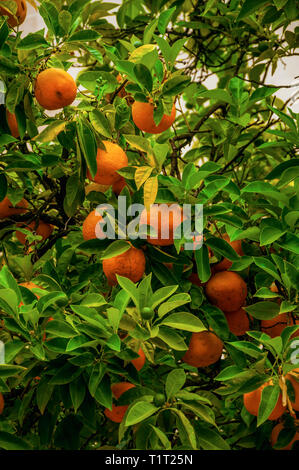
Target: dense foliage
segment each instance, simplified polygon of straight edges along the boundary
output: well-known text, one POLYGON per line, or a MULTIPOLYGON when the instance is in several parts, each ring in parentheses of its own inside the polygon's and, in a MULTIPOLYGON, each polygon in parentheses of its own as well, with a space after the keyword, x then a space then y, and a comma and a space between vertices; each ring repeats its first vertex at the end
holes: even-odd
MULTIPOLYGON (((299 31, 292 26, 299 14, 294 0, 175 0, 124 0, 121 5, 89 0, 41 0, 35 13, 43 18, 47 29, 21 36, 22 27, 10 27, 2 10, 0 20, 0 77, 5 87, 5 104, 0 106, 0 252, 2 267, 0 274, 0 339, 5 343, 5 364, 0 365, 0 391, 4 398, 4 410, 0 417, 0 449, 271 449, 271 430, 278 424, 271 416, 282 396, 284 432, 279 439, 284 448, 295 436, 298 382, 284 378, 299 362, 291 338, 298 330, 298 219, 299 213, 298 160, 299 115, 274 95, 279 89, 265 82, 283 58, 298 55, 299 31), (117 193, 109 183, 104 189, 85 190, 97 172, 97 148, 104 149, 103 141, 115 141, 126 153, 129 162, 117 172, 125 179, 121 195, 148 208, 154 203, 203 204, 204 245, 199 251, 184 250, 184 238, 162 247, 139 239, 130 242, 145 253, 146 264, 144 277, 138 284, 121 275, 112 288, 103 271, 103 261, 124 253, 132 246, 125 240, 82 239, 82 224, 99 203, 109 203, 117 210, 117 193), (79 67, 77 100, 56 112, 48 112, 37 100, 35 82, 41 71, 51 68, 69 70, 72 66, 79 67), (247 296, 242 319, 251 324, 236 337, 228 315, 215 298, 215 279, 218 263, 224 258, 237 277, 222 276, 221 294, 224 298, 231 279, 247 285, 247 296), (207 330, 223 342, 222 356, 209 365, 195 368, 185 354, 192 336, 207 330), (161 133, 144 133, 134 123, 131 104, 139 102, 141 120, 148 124, 148 100, 155 104, 153 120, 157 127, 164 115, 170 115, 175 101, 176 117, 173 125, 161 133), (263 389, 257 418, 244 405, 243 397, 270 380, 272 385, 263 389), (135 384, 117 400, 112 394, 111 385, 122 381, 135 384), (116 406, 129 406, 120 424, 110 420, 108 410, 116 406), (1 200, 24 207, 19 213, 1 214, 1 200), (218 80, 216 89, 206 89, 205 80, 212 75, 218 80), (40 220, 52 229, 44 236, 36 230, 40 220), (144 353, 146 360, 138 367, 131 362, 144 353), (9 112, 16 117, 15 125, 9 124, 9 112), (230 245, 241 240, 239 253, 230 245), (281 326, 278 335, 271 328, 281 326)), ((0 1, 16 13, 15 1, 0 1)))

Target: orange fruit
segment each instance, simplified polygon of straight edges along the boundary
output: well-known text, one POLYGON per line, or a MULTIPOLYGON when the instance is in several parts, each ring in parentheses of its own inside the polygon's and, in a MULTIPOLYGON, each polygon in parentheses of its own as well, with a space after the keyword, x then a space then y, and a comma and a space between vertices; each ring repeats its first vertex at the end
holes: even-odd
MULTIPOLYGON (((261 320, 261 330, 267 334, 272 338, 276 337, 281 335, 282 331, 288 326, 293 326, 299 324, 299 320, 294 320, 291 314, 286 313, 282 313, 269 320, 261 320)), ((278 289, 274 281, 270 287, 270 290, 275 293, 278 293, 278 289)), ((293 338, 299 336, 299 330, 290 337, 293 338)), ((282 301, 279 297, 276 301, 277 304, 280 305, 282 301)))
POLYGON ((188 279, 192 284, 197 286, 200 287, 204 285, 199 278, 197 273, 193 272, 193 274, 192 272, 188 279))
MULTIPOLYGON (((106 408, 104 411, 105 416, 112 421, 116 423, 121 423, 129 405, 124 405, 118 406, 113 404, 112 406, 112 410, 110 410, 106 408)), ((126 392, 128 390, 135 387, 132 383, 123 382, 119 383, 113 384, 111 388, 113 396, 118 400, 122 394, 126 392)))
MULTIPOLYGON (((84 240, 88 240, 95 239, 97 238, 96 229, 97 224, 104 219, 102 217, 98 211, 94 210, 87 216, 83 223, 82 231, 84 240)), ((104 232, 102 230, 99 226, 98 230, 102 233, 104 232)))
POLYGON ((145 256, 143 251, 132 246, 129 250, 121 254, 111 258, 103 260, 103 271, 107 278, 109 285, 113 286, 117 284, 117 280, 116 276, 117 274, 121 276, 126 277, 135 283, 139 281, 142 277, 145 271, 145 256))
MULTIPOLYGON (((31 289, 36 288, 43 289, 39 286, 38 286, 32 282, 31 281, 27 281, 25 282, 19 284, 19 285, 31 290, 31 289)), ((40 298, 39 296, 35 294, 38 299, 40 298)))
POLYGON ((121 177, 116 181, 114 182, 112 186, 112 192, 113 190, 114 194, 119 195, 123 189, 123 188, 127 186, 127 184, 124 178, 122 177, 121 177))
POLYGON ((288 373, 285 377, 286 379, 290 381, 294 389, 295 395, 295 401, 293 402, 291 402, 292 408, 297 411, 299 411, 299 368, 292 370, 292 373, 296 373, 296 375, 295 376, 290 373, 288 373))
MULTIPOLYGON (((269 382, 267 382, 256 389, 243 395, 243 399, 244 405, 248 412, 254 416, 258 416, 258 412, 261 400, 262 391, 265 387, 274 385, 269 382)), ((268 418, 268 420, 275 420, 282 416, 286 408, 282 403, 282 394, 280 393, 277 403, 275 407, 272 412, 268 418)))
POLYGON ((210 331, 203 331, 198 333, 192 333, 191 339, 189 344, 189 348, 182 358, 183 362, 195 367, 205 367, 215 363, 220 359, 222 353, 223 347, 223 343, 218 336, 214 333, 210 331))
POLYGON ((44 108, 48 110, 55 110, 60 109, 69 105, 75 100, 77 93, 77 87, 75 82, 71 75, 62 69, 54 68, 49 68, 39 73, 36 80, 35 87, 35 96, 39 104, 44 108))
POLYGON ((0 203, 0 219, 3 219, 11 216, 25 213, 28 206, 27 200, 23 199, 14 207, 8 198, 9 197, 5 197, 0 203))
POLYGON ((179 205, 175 204, 173 210, 170 210, 171 204, 155 204, 151 206, 150 211, 143 210, 140 217, 139 225, 148 225, 153 227, 153 235, 149 234, 147 238, 148 243, 155 245, 166 246, 174 244, 174 234, 176 229, 184 221, 183 209, 179 205))
POLYGON ((130 389, 135 387, 136 386, 128 382, 119 382, 121 383, 116 383, 111 386, 112 393, 114 397, 118 400, 122 394, 129 390, 130 389))
POLYGON ((210 302, 225 312, 233 312, 240 309, 239 308, 243 305, 247 295, 247 287, 244 281, 237 273, 229 271, 223 271, 217 273, 210 278, 206 285, 205 291, 206 295, 210 302))
POLYGON ((100 192, 104 193, 109 189, 110 185, 103 185, 95 183, 91 183, 85 187, 85 192, 86 196, 90 193, 94 191, 95 192, 100 192))
MULTIPOLYGON (((0 16, 8 16, 8 21, 7 19, 8 24, 12 27, 15 27, 23 23, 26 17, 27 13, 27 5, 25 0, 14 0, 17 5, 17 10, 15 15, 14 15, 6 10, 4 6, 0 7, 0 16)), ((0 0, 0 4, 1 4, 3 0, 0 0)))
POLYGON ((12 113, 9 112, 7 108, 6 113, 6 117, 8 126, 13 137, 17 138, 20 136, 17 122, 16 115, 12 113))
MULTIPOLYGON (((273 429, 272 431, 270 440, 272 447, 275 445, 278 439, 279 435, 281 431, 284 427, 282 423, 278 423, 273 429)), ((299 441, 299 432, 296 432, 295 435, 291 441, 288 445, 282 448, 277 449, 279 450, 291 450, 292 446, 294 442, 299 441)))
POLYGON ((225 315, 227 320, 230 331, 235 335, 238 336, 244 335, 249 329, 250 327, 249 319, 246 312, 243 308, 241 308, 236 311, 230 312, 224 312, 225 315))
POLYGON ((172 110, 170 115, 164 114, 160 123, 157 126, 154 121, 154 105, 151 103, 146 103, 135 101, 132 106, 132 117, 136 127, 143 131, 147 133, 154 134, 159 134, 165 131, 171 127, 175 120, 176 112, 175 105, 173 104, 172 110))
MULTIPOLYGON (((52 234, 53 230, 53 226, 40 220, 39 220, 37 228, 36 227, 36 222, 34 221, 27 225, 26 223, 21 223, 17 224, 17 226, 25 229, 35 233, 37 235, 41 236, 43 241, 48 238, 52 234)), ((19 231, 16 231, 16 236, 20 243, 24 245, 26 244, 26 234, 23 233, 19 231)))
POLYGON ((0 393, 0 415, 3 413, 4 407, 5 402, 4 404, 4 398, 2 393, 0 393))
MULTIPOLYGON (((228 235, 226 233, 223 238, 226 242, 227 241, 240 257, 244 255, 242 248, 241 240, 238 240, 231 242, 228 235)), ((232 266, 232 261, 228 260, 227 258, 223 258, 220 262, 214 265, 214 270, 215 272, 219 272, 227 270, 232 266)))
POLYGON ((146 359, 145 355, 141 347, 138 352, 139 356, 138 358, 131 360, 132 365, 133 364, 137 371, 140 371, 143 367, 145 363, 146 359))
POLYGON ((261 331, 267 334, 272 338, 276 337, 281 335, 282 331, 284 330, 288 323, 288 317, 286 313, 282 313, 269 320, 261 320, 261 331))
POLYGON ((98 149, 97 154, 97 173, 93 179, 88 169, 87 172, 87 177, 91 180, 97 183, 105 185, 111 185, 117 181, 121 176, 116 172, 124 167, 128 166, 128 159, 126 154, 119 145, 116 144, 109 141, 103 141, 106 150, 98 149))

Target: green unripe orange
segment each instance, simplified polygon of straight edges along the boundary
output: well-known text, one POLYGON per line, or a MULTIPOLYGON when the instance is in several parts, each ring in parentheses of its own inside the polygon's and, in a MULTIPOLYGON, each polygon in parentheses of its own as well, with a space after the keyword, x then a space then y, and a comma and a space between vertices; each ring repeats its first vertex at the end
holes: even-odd
POLYGON ((154 313, 155 313, 153 309, 149 307, 144 307, 141 311, 141 315, 144 320, 150 320, 154 317, 154 313))
POLYGON ((154 397, 154 402, 155 406, 160 407, 158 406, 162 406, 165 402, 165 398, 164 394, 160 393, 157 393, 154 397))

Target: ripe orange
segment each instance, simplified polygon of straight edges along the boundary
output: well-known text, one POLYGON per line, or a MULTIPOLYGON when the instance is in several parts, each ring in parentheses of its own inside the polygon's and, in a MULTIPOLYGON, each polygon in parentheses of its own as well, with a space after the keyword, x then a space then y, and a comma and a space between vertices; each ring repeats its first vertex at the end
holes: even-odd
POLYGON ((292 408, 297 411, 299 411, 299 368, 292 370, 292 374, 293 373, 297 374, 295 376, 290 373, 287 374, 285 378, 290 381, 294 389, 295 395, 295 401, 293 402, 291 402, 292 408))
POLYGON ((200 287, 204 285, 199 278, 197 273, 193 272, 192 272, 188 279, 192 284, 197 286, 200 287))
MULTIPOLYGON (((34 221, 27 225, 26 223, 21 223, 17 224, 17 226, 25 229, 38 235, 42 237, 42 241, 48 238, 52 234, 53 230, 53 226, 40 220, 39 221, 37 228, 36 227, 36 222, 34 221)), ((16 231, 16 236, 20 243, 24 245, 26 244, 26 234, 23 233, 19 231, 16 231)))
POLYGON ((189 344, 189 348, 182 358, 183 362, 195 367, 205 367, 215 363, 220 359, 222 353, 223 347, 223 343, 216 334, 210 331, 204 331, 197 333, 192 333, 191 339, 189 344))
POLYGON ((288 321, 288 317, 286 313, 282 313, 269 320, 261 320, 261 331, 267 334, 272 338, 276 337, 281 335, 282 331, 284 330, 287 325, 288 321))
POLYGON ((138 352, 139 356, 139 358, 134 359, 130 362, 133 364, 137 371, 140 371, 143 367, 145 363, 146 359, 145 355, 141 347, 138 352))
MULTIPOLYGON (((36 288, 43 289, 39 286, 38 286, 32 282, 31 281, 27 281, 25 282, 19 284, 19 285, 31 290, 31 289, 36 288)), ((37 295, 35 296, 39 299, 40 297, 37 295)))
POLYGON ((148 242, 153 245, 167 246, 174 244, 174 234, 176 229, 184 221, 183 209, 179 205, 175 204, 173 210, 170 210, 171 204, 154 204, 148 213, 145 208, 141 213, 139 225, 147 225, 153 227, 153 235, 149 234, 147 238, 148 242))
MULTIPOLYGON (((241 240, 230 242, 229 236, 226 233, 223 238, 226 242, 227 241, 240 257, 244 255, 242 248, 241 240)), ((214 268, 215 272, 219 272, 227 270, 232 266, 232 261, 228 260, 227 258, 223 258, 220 262, 214 265, 214 268)))
MULTIPOLYGON (((261 320, 261 330, 267 334, 272 338, 276 337, 281 335, 282 331, 288 326, 293 326, 299 324, 299 320, 294 320, 291 314, 286 313, 282 313, 269 320, 261 320)), ((270 290, 275 293, 278 293, 278 289, 274 281, 270 287, 270 290)), ((293 338, 299 336, 299 330, 290 337, 293 338)), ((275 302, 280 305, 282 301, 279 297, 275 302)))
MULTIPOLYGON (((12 14, 8 12, 5 8, 0 6, 0 16, 8 16, 8 21, 7 19, 8 24, 12 27, 15 27, 23 23, 26 17, 27 13, 27 5, 25 0, 14 0, 17 5, 17 10, 15 15, 12 14)), ((1 4, 3 0, 0 0, 1 4)))
POLYGON ((54 68, 50 68, 41 72, 37 77, 35 85, 35 96, 39 104, 44 108, 48 110, 56 110, 68 106, 75 100, 77 93, 77 87, 75 82, 71 75, 62 69, 54 68))
POLYGON ((116 383, 111 386, 112 393, 114 397, 118 400, 122 394, 129 390, 130 389, 135 387, 136 386, 128 382, 119 382, 121 383, 116 383))
POLYGON ((95 183, 91 183, 85 187, 85 192, 86 196, 90 193, 94 191, 95 192, 100 192, 104 193, 109 189, 109 185, 103 185, 95 183))
POLYGON ((225 315, 227 320, 228 324, 230 330, 234 335, 239 336, 243 335, 249 330, 250 326, 249 319, 246 312, 243 308, 241 308, 236 311, 232 312, 224 312, 225 315))
POLYGON ((2 393, 0 393, 0 415, 3 413, 4 407, 5 402, 4 404, 4 398, 2 393))
POLYGON ((16 115, 12 113, 9 112, 7 108, 6 113, 6 117, 8 126, 13 137, 17 138, 20 136, 17 122, 16 115))
POLYGON ((127 186, 127 184, 124 178, 122 177, 121 177, 116 181, 114 182, 112 186, 112 192, 113 190, 114 194, 119 195, 123 189, 123 188, 127 186))
POLYGON ((117 181, 121 176, 116 172, 124 167, 128 166, 128 159, 126 154, 119 145, 116 144, 109 141, 103 141, 106 150, 98 149, 97 154, 97 173, 93 179, 88 169, 87 173, 87 177, 91 180, 97 183, 105 185, 111 185, 117 181))
MULTIPOLYGON (((118 406, 113 404, 112 406, 112 410, 107 409, 107 407, 104 411, 105 416, 112 421, 116 423, 121 423, 129 405, 124 405, 118 406)), ((128 390, 135 387, 132 383, 123 382, 119 383, 113 384, 111 388, 113 396, 118 400, 122 394, 126 392, 128 390)))
MULTIPOLYGON (((272 447, 275 445, 278 439, 279 435, 281 431, 284 427, 282 423, 278 423, 273 429, 271 434, 271 438, 270 440, 272 447)), ((279 450, 291 450, 292 446, 294 442, 299 441, 299 432, 296 432, 295 436, 293 438, 290 443, 286 446, 282 448, 277 449, 279 450)))
POLYGON ((243 305, 247 295, 247 287, 244 281, 237 273, 228 271, 217 272, 214 276, 213 275, 207 283, 205 289, 206 295, 210 302, 225 312, 233 312, 239 309, 243 305))
MULTIPOLYGON (((262 391, 265 387, 274 385, 272 383, 268 382, 256 389, 243 395, 243 399, 244 405, 248 412, 254 416, 258 416, 258 412, 261 400, 262 391)), ((282 403, 282 394, 280 393, 277 403, 274 409, 268 418, 268 420, 275 420, 279 418, 284 412, 286 408, 282 403)))
MULTIPOLYGON (((96 228, 97 224, 104 219, 101 217, 100 213, 95 210, 89 214, 85 220, 84 220, 82 229, 84 241, 85 240, 97 239, 96 228)), ((102 230, 99 226, 99 231, 102 232, 102 230)))
POLYGON ((117 284, 117 280, 116 276, 117 274, 121 276, 129 278, 134 283, 138 282, 142 277, 145 271, 145 256, 143 251, 132 246, 129 250, 124 253, 114 257, 107 259, 103 259, 103 271, 107 278, 109 285, 113 286, 117 284))
POLYGON ((157 126, 154 121, 154 105, 151 103, 146 103, 135 101, 132 107, 132 117, 135 124, 139 129, 147 133, 155 134, 159 134, 165 131, 171 127, 175 120, 176 112, 175 105, 173 104, 172 110, 170 115, 164 114, 161 121, 157 126))
POLYGON ((3 219, 11 216, 25 213, 28 206, 27 200, 23 199, 14 207, 8 198, 9 197, 5 197, 0 203, 0 219, 3 219))

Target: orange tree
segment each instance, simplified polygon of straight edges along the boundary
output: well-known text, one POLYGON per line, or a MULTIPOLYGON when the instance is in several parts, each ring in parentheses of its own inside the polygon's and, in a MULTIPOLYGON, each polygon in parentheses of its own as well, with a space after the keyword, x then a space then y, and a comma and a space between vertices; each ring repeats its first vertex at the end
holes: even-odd
MULTIPOLYGON (((5 363, 0 365, 0 449, 257 449, 288 448, 298 445, 298 346, 295 340, 298 332, 298 201, 298 115, 275 95, 279 88, 264 82, 284 57, 296 56, 299 34, 293 24, 299 12, 293 0, 254 1, 125 0, 113 11, 114 4, 87 0, 42 1, 35 7, 46 26, 35 33, 21 34, 27 2, 0 0, 0 72, 2 96, 0 128, 0 338, 5 347, 5 363), (156 239, 99 239, 101 215, 95 211, 100 203, 118 210, 117 197, 120 193, 129 203, 143 204, 145 224, 150 224, 147 215, 152 203, 203 204, 203 247, 198 250, 184 250, 184 238, 174 240, 174 232, 184 219, 180 211, 171 218, 169 238, 161 239, 164 217, 155 225, 156 239), (215 77, 216 89, 205 87, 207 77, 215 77), (70 73, 73 66, 79 71, 75 81, 70 73)), ((121 223, 116 228, 117 237, 125 232, 121 223)), ((282 84, 292 92, 292 83, 282 84)))

